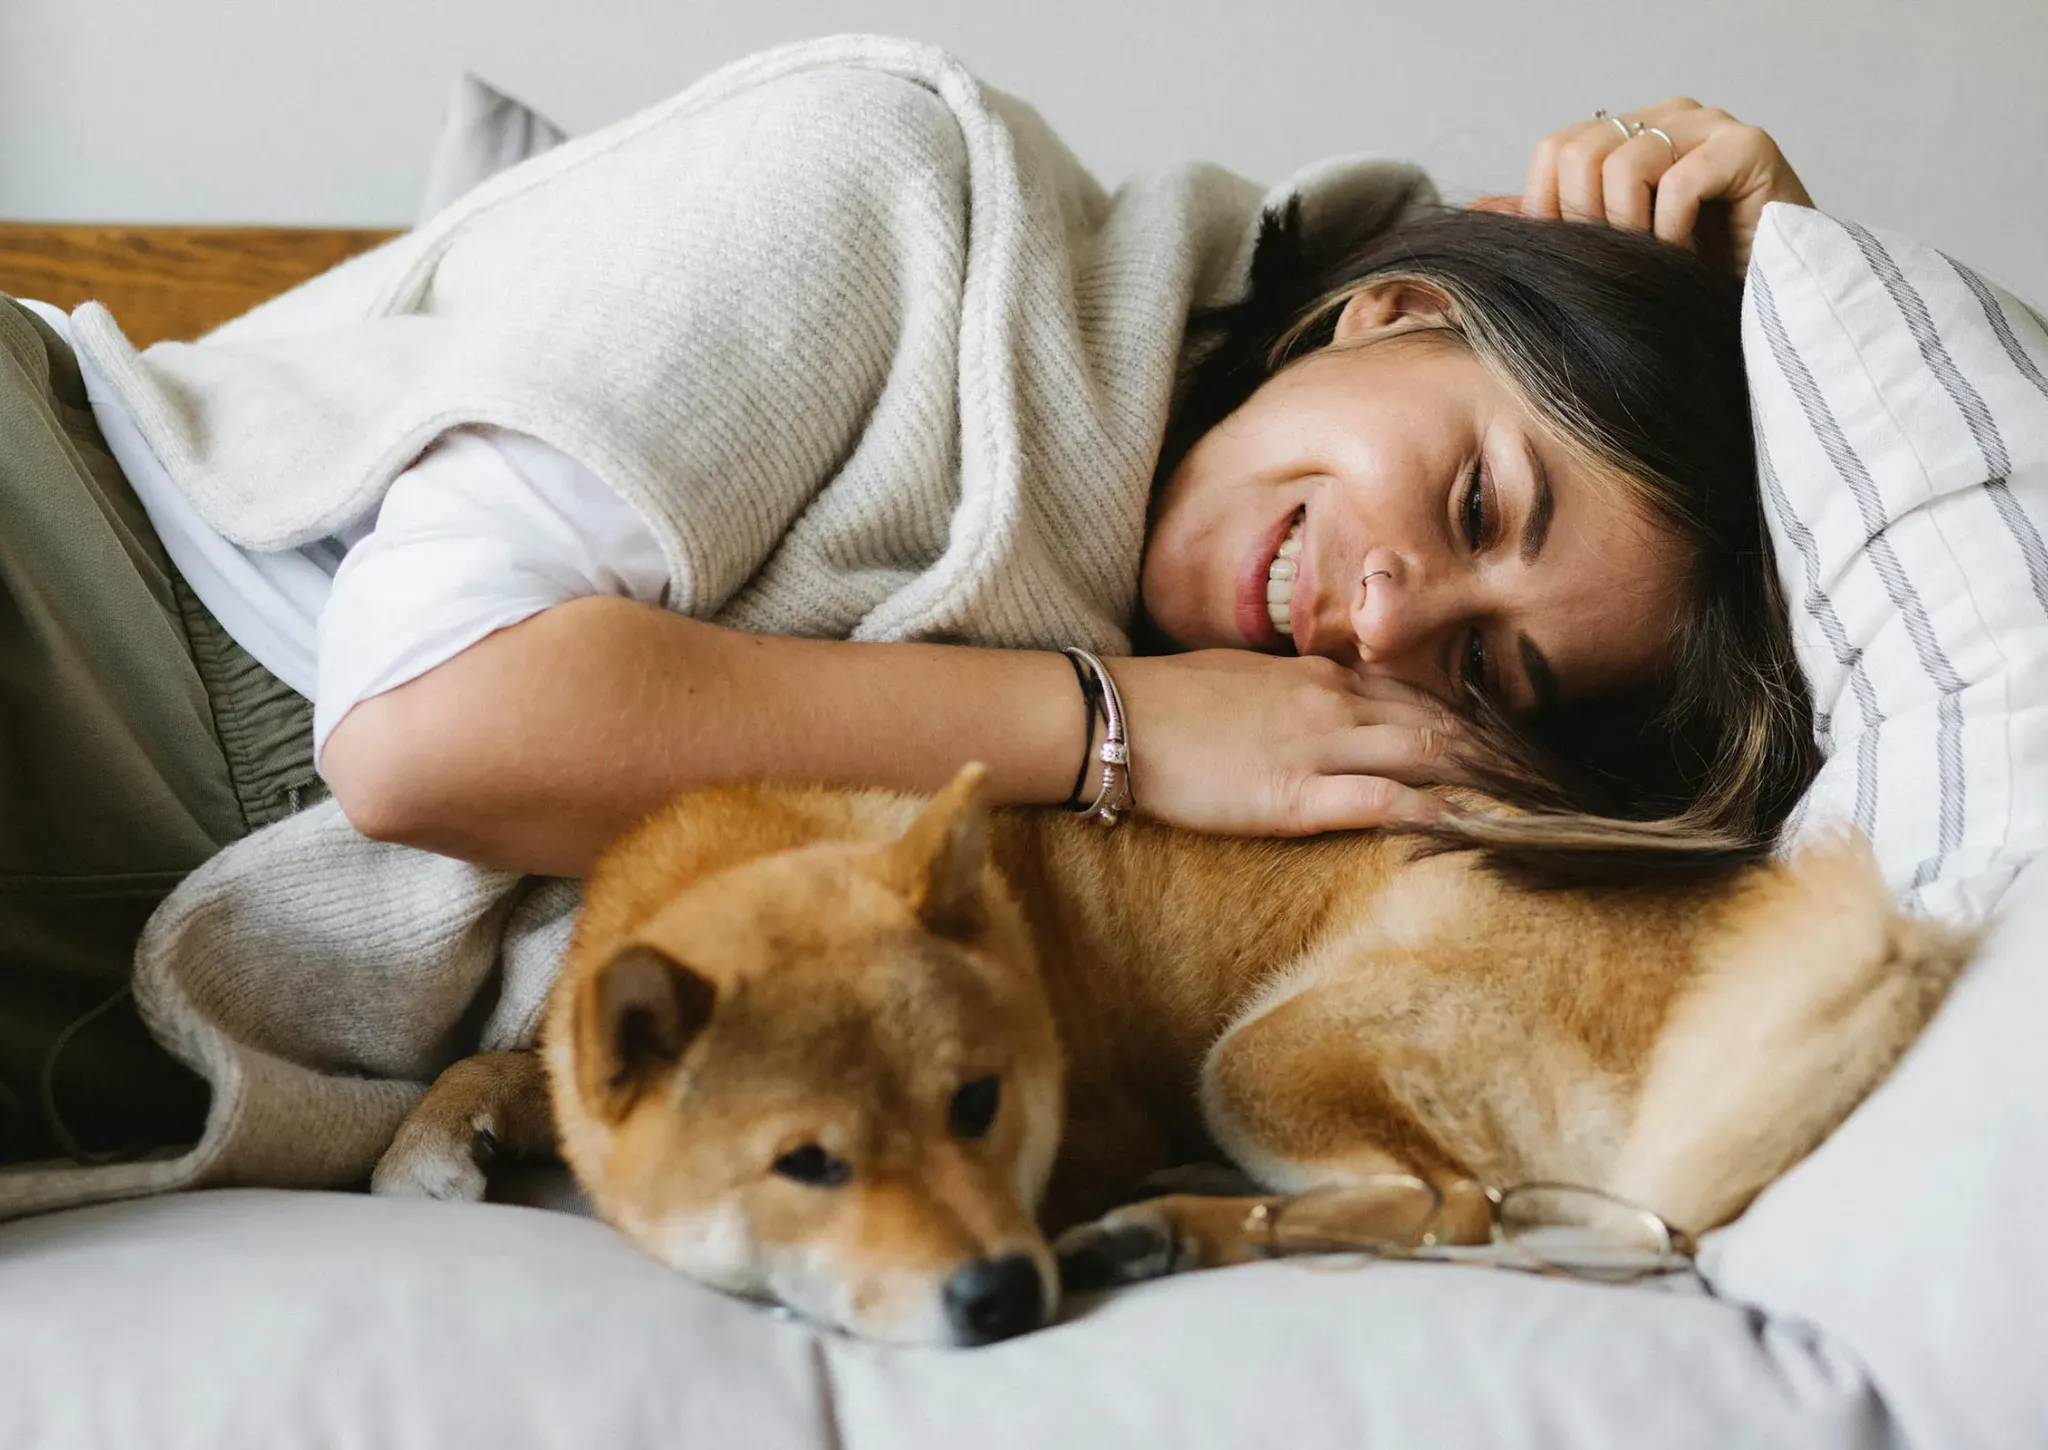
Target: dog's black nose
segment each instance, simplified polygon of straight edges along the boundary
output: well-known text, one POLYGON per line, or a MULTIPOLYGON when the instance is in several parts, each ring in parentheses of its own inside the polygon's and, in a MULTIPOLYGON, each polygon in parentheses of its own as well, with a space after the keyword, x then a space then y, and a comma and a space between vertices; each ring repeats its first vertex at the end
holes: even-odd
POLYGON ((1039 1326, 1044 1310, 1043 1286, 1034 1260, 1022 1252, 977 1260, 956 1271, 945 1284, 943 1298, 947 1315, 962 1345, 978 1345, 1006 1338, 1039 1326))

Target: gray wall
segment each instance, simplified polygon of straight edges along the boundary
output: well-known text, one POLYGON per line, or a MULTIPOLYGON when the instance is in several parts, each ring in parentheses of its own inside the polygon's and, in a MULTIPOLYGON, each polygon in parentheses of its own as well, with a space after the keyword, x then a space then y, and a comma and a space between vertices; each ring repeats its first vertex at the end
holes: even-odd
POLYGON ((2048 292, 2048 0, 1625 0, 1235 0, 314 0, 0 0, 0 216, 27 219, 392 224, 410 219, 448 80, 466 66, 520 95, 572 130, 588 129, 670 92, 716 64, 779 41, 852 28, 908 34, 949 45, 990 81, 1032 99, 1105 180, 1173 157, 1211 157, 1264 181, 1334 150, 1371 150, 1423 159, 1450 188, 1515 190, 1534 137, 1604 105, 1616 110, 1687 92, 1772 129, 1823 208, 1929 239, 2041 300, 2048 292))

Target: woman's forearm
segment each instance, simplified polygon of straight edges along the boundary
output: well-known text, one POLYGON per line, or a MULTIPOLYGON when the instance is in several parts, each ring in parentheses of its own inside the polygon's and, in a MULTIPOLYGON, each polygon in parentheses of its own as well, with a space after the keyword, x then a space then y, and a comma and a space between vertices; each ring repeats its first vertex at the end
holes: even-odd
POLYGON ((1058 654, 909 644, 860 644, 744 634, 629 601, 592 597, 553 608, 489 637, 412 682, 355 706, 334 729, 323 751, 322 769, 345 812, 368 835, 520 871, 580 877, 602 847, 681 789, 715 782, 764 779, 933 790, 970 759, 988 764, 993 797, 1008 803, 1051 803, 1067 797, 1084 750, 1082 705, 1071 667, 1058 654))

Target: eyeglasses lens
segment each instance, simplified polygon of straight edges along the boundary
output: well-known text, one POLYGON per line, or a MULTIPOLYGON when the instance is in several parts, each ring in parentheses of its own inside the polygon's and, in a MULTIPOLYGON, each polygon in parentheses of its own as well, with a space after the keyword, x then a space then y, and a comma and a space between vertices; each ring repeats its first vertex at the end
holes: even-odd
POLYGON ((1548 1266, 1586 1278, 1627 1280, 1681 1269, 1688 1260, 1673 1244, 1671 1232, 1662 1220, 1648 1210, 1594 1190, 1562 1185, 1528 1184, 1507 1191, 1500 1200, 1499 1221, 1503 1236, 1523 1253, 1548 1266))

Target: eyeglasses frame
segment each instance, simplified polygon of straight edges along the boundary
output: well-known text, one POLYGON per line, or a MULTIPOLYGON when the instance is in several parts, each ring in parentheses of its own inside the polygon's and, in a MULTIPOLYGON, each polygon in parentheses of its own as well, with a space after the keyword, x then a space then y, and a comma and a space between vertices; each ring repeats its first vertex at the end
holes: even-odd
POLYGON ((1476 1188, 1488 1205, 1490 1242, 1504 1243, 1526 1256, 1527 1264, 1448 1258, 1425 1251, 1458 1246, 1441 1243, 1436 1227, 1445 1206, 1446 1191, 1414 1174, 1388 1173, 1319 1186, 1279 1201, 1262 1200, 1249 1208, 1242 1227, 1255 1243, 1257 1257, 1274 1259, 1322 1254, 1346 1255, 1364 1259, 1456 1263, 1565 1277, 1585 1282, 1628 1284, 1679 1272, 1698 1274, 1696 1240, 1652 1210, 1601 1189, 1559 1181, 1533 1180, 1503 1188, 1464 1178, 1451 1186, 1476 1188), (1638 1216, 1661 1243, 1655 1264, 1620 1273, 1603 1272, 1545 1259, 1510 1232, 1503 1218, 1504 1207, 1515 1195, 1540 1191, 1561 1192, 1598 1199, 1638 1216), (1377 1183, 1419 1188, 1429 1196, 1430 1208, 1423 1222, 1425 1231, 1414 1245, 1350 1244, 1326 1248, 1282 1246, 1277 1240, 1279 1223, 1289 1208, 1318 1196, 1367 1191, 1377 1183))

